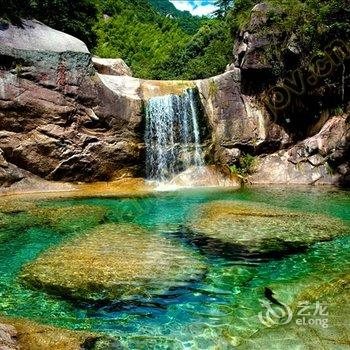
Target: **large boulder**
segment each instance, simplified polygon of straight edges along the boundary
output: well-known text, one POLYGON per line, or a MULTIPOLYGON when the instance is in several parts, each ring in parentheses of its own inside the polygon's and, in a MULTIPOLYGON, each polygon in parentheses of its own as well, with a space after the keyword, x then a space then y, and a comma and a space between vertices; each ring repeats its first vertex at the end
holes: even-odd
POLYGON ((123 174, 133 175, 142 171, 142 137, 139 133, 141 122, 141 100, 138 105, 138 110, 132 109, 132 113, 123 113, 132 102, 127 101, 120 107, 111 93, 95 73, 88 50, 80 40, 48 27, 37 21, 25 20, 18 26, 1 22, 0 31, 0 146, 2 153, 0 168, 0 185, 11 185, 29 176, 27 171, 47 180, 82 181, 107 180, 123 174))
POLYGON ((350 272, 349 265, 350 253, 348 236, 325 244, 319 244, 305 254, 295 255, 279 261, 271 261, 260 266, 260 272, 251 279, 249 285, 256 286, 234 303, 235 310, 241 307, 249 310, 250 317, 248 321, 238 317, 234 320, 241 326, 244 322, 251 330, 250 336, 245 338, 238 349, 279 349, 292 347, 298 349, 312 348, 316 343, 318 348, 336 348, 343 349, 349 341, 350 324, 344 321, 348 316, 350 309, 349 302, 350 272), (289 307, 289 313, 294 316, 287 322, 284 311, 288 310, 283 305, 289 307), (264 324, 259 322, 258 313, 263 317, 264 324), (260 305, 257 303, 251 308, 255 301, 260 301, 260 305), (265 293, 267 287, 270 293, 265 293))
POLYGON ((211 248, 215 246, 216 250, 228 255, 237 255, 241 254, 254 255, 282 254, 304 249, 316 242, 329 240, 348 233, 350 228, 342 220, 320 215, 307 214, 300 212, 281 209, 263 204, 237 201, 216 201, 202 205, 198 208, 187 224, 188 234, 193 236, 193 241, 211 248))
POLYGON ((68 298, 88 301, 109 302, 148 298, 166 293, 169 288, 184 286, 189 282, 198 278, 203 274, 205 266, 198 256, 171 240, 148 231, 141 227, 130 224, 107 224, 81 236, 76 237, 60 246, 42 254, 37 260, 26 265, 21 275, 22 280, 29 286, 68 298))
POLYGON ((324 125, 319 133, 298 143, 287 150, 271 154, 266 156, 261 159, 255 173, 250 177, 250 181, 255 184, 277 183, 304 184, 334 184, 349 185, 350 181, 349 147, 350 141, 350 118, 347 114, 329 119, 324 125))
MULTIPOLYGON (((80 40, 72 36, 53 29, 35 20, 22 20, 19 25, 14 25, 3 22, 0 27, 1 33, 1 43, 6 46, 7 49, 12 49, 15 51, 19 50, 56 52, 59 53, 66 52, 89 53, 89 51, 84 43, 80 40), (36 45, 32 45, 34 41, 36 45)), ((3 46, 1 50, 5 49, 3 46)))
POLYGON ((237 148, 254 152, 258 151, 261 152, 266 149, 273 150, 277 150, 282 148, 289 144, 291 140, 283 128, 273 122, 263 106, 258 103, 253 97, 243 95, 241 89, 241 76, 239 68, 209 79, 198 81, 197 84, 204 109, 212 134, 213 141, 217 147, 217 160, 220 159, 221 153, 226 154, 228 149, 237 148))

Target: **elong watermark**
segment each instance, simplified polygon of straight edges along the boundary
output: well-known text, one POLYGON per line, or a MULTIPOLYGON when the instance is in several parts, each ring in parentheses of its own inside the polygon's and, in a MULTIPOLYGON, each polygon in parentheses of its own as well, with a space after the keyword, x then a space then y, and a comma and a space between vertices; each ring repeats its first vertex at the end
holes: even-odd
POLYGON ((319 326, 323 328, 328 328, 329 324, 328 319, 329 314, 328 309, 328 304, 317 301, 314 304, 307 301, 298 302, 297 306, 297 310, 293 313, 292 309, 287 304, 281 303, 275 304, 264 299, 260 299, 260 304, 266 310, 259 312, 258 316, 259 320, 264 326, 271 328, 270 327, 278 325, 285 325, 294 322, 298 326, 319 326))

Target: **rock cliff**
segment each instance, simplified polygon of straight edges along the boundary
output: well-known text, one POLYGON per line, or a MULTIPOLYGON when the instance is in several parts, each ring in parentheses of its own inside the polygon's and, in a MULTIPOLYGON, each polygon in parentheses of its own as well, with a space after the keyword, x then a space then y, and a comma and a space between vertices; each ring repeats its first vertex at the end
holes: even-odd
POLYGON ((49 180, 76 181, 85 181, 108 180, 123 173, 138 174, 142 168, 140 138, 141 115, 134 109, 135 101, 128 99, 116 98, 95 73, 91 60, 91 56, 84 43, 75 38, 52 29, 36 21, 23 21, 22 27, 2 23, 0 30, 0 145, 1 152, 0 171, 2 185, 9 185, 28 176, 28 172, 49 180))
MULTIPOLYGON (((257 53, 264 44, 254 39, 251 33, 243 33, 235 48, 237 67, 231 66, 221 75, 200 81, 150 81, 133 78, 130 70, 122 60, 109 60, 92 57, 84 43, 73 37, 50 28, 37 21, 24 20, 21 26, 1 22, 0 29, 0 186, 9 186, 41 181, 90 182, 99 180, 106 181, 125 176, 144 176, 145 162, 144 129, 144 105, 149 98, 170 93, 180 94, 185 88, 197 88, 202 105, 206 127, 209 131, 204 143, 207 152, 207 161, 225 167, 236 164, 242 154, 252 154, 261 158, 257 171, 250 179, 253 183, 322 183, 347 184, 349 175, 349 117, 345 115, 332 118, 328 115, 316 131, 306 139, 296 142, 291 133, 273 117, 258 95, 246 89, 249 72, 254 71, 262 79, 269 70, 268 66, 260 66, 264 60, 257 57, 257 53)), ((251 21, 253 28, 260 21, 264 6, 254 10, 251 21)))

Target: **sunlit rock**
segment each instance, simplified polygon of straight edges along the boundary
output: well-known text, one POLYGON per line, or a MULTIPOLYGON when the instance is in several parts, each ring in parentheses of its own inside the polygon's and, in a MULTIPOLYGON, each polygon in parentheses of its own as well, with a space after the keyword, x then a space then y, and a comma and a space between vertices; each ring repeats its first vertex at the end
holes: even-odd
POLYGON ((95 69, 97 70, 99 74, 111 75, 122 76, 132 76, 132 72, 131 70, 122 59, 112 59, 96 57, 92 57, 92 61, 95 69))
POLYGON ((185 171, 177 175, 170 181, 170 185, 173 185, 179 187, 238 187, 241 185, 239 179, 230 174, 223 174, 219 169, 214 166, 203 166, 201 167, 190 167, 185 171))
POLYGON ((255 255, 286 252, 299 250, 307 247, 316 242, 330 240, 336 237, 349 233, 350 228, 339 219, 322 215, 308 214, 301 212, 291 211, 257 203, 249 203, 237 201, 216 201, 201 206, 197 209, 188 222, 187 227, 198 243, 202 238, 209 241, 210 245, 222 248, 225 252, 254 254, 255 255))
POLYGON ((45 253, 24 268, 21 277, 29 286, 67 297, 81 300, 96 301, 128 300, 136 298, 146 298, 165 293, 169 288, 184 286, 190 281, 196 279, 203 273, 204 267, 203 263, 192 253, 171 240, 152 233, 138 226, 129 224, 106 224, 82 236, 75 238, 56 248, 45 253))
POLYGON ((79 350, 83 349, 100 350, 105 350, 120 349, 120 345, 117 340, 96 333, 79 331, 72 331, 47 325, 43 325, 24 319, 0 318, 4 324, 0 324, 0 350, 54 350, 79 350))

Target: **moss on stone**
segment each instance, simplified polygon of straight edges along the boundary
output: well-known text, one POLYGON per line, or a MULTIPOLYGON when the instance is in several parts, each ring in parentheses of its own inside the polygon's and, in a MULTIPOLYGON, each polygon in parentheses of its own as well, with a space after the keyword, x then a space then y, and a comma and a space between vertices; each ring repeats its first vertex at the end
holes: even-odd
POLYGON ((56 207, 45 207, 39 208, 30 212, 30 215, 49 227, 64 233, 84 229, 92 228, 105 221, 107 213, 107 209, 101 206, 79 205, 74 206, 56 207))
POLYGON ((301 212, 278 208, 258 203, 249 203, 237 201, 216 201, 200 206, 187 224, 188 231, 195 236, 201 236, 226 245, 226 249, 231 245, 239 250, 254 254, 265 254, 277 252, 286 252, 296 250, 303 247, 307 247, 316 242, 330 240, 336 237, 349 233, 350 229, 342 220, 322 215, 309 214, 301 212))
POLYGON ((16 338, 18 346, 22 350, 76 350, 89 349, 93 350, 97 349, 102 350, 118 349, 117 344, 117 340, 96 333, 81 331, 74 331, 41 324, 25 319, 2 317, 0 317, 0 323, 9 324, 14 327, 17 333, 16 338))
POLYGON ((32 287, 42 289, 48 292, 79 300, 98 301, 127 300, 135 298, 146 298, 156 295, 162 294, 172 287, 180 287, 197 278, 202 274, 205 267, 203 263, 195 254, 180 246, 175 242, 164 237, 154 234, 139 226, 128 224, 105 224, 83 235, 70 240, 60 246, 42 254, 37 260, 25 266, 20 278, 28 285, 32 287))

